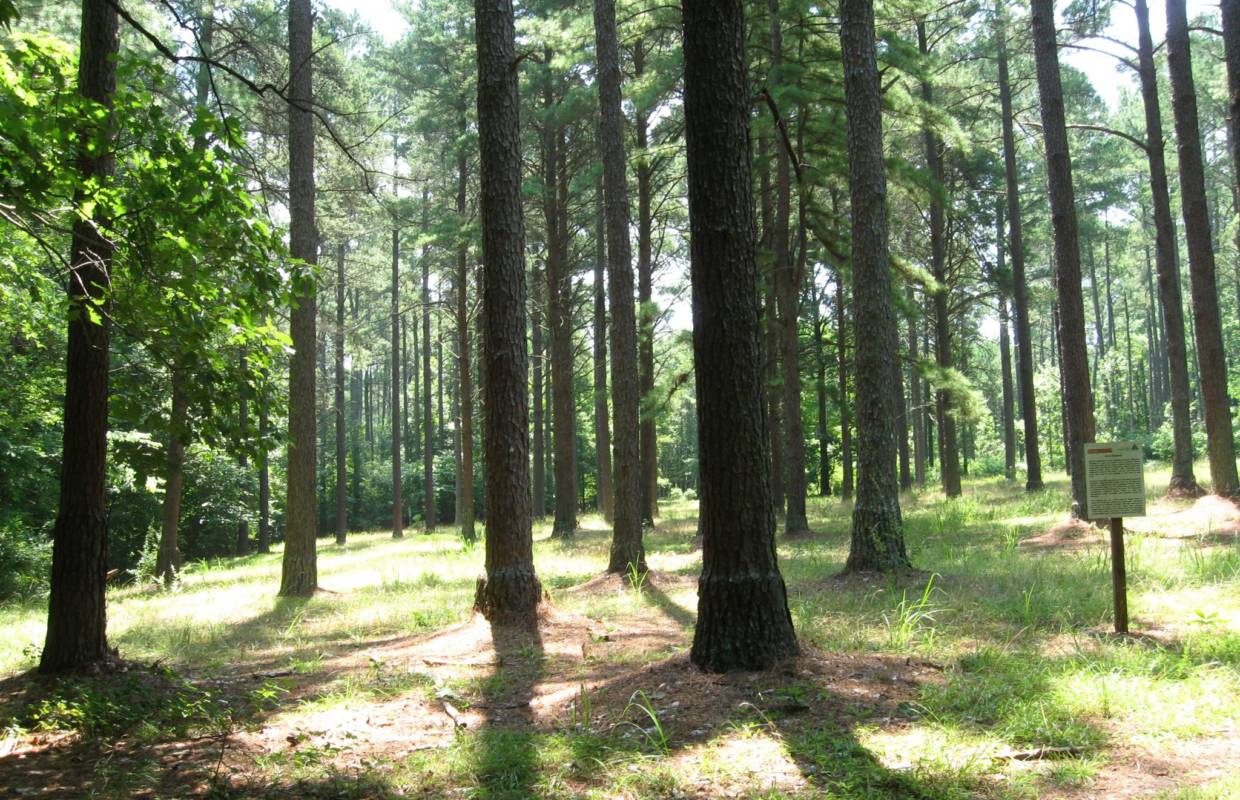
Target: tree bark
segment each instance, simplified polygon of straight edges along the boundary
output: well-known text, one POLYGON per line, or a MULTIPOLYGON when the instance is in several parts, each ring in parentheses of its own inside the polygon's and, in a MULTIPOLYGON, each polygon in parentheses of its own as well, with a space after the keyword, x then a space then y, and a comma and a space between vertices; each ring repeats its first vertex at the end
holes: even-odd
POLYGON ((836 283, 837 363, 838 395, 841 435, 841 462, 842 472, 840 488, 840 494, 843 501, 853 498, 854 486, 852 444, 852 423, 848 393, 847 320, 845 297, 844 275, 842 269, 836 269, 836 283))
MULTIPOLYGON (((638 151, 636 174, 638 201, 638 254, 637 258, 638 306, 639 386, 641 394, 640 411, 641 512, 643 525, 653 526, 658 513, 658 473, 657 404, 653 395, 655 383, 654 336, 655 312, 653 300, 652 183, 653 173, 652 158, 649 152, 649 117, 646 108, 636 108, 636 143, 638 151)), ((633 47, 634 75, 640 80, 645 72, 645 44, 639 39, 633 47)))
POLYGON ((259 403, 259 432, 260 446, 258 463, 259 479, 259 512, 258 553, 265 554, 270 552, 271 529, 270 520, 270 483, 269 454, 267 440, 269 433, 269 408, 268 391, 265 387, 259 403))
POLYGON ((1053 0, 1033 0, 1031 18, 1040 100, 1052 226, 1054 231, 1055 281, 1059 304, 1059 335, 1064 393, 1065 425, 1067 429, 1072 490, 1072 516, 1083 519, 1086 510, 1084 443, 1094 440, 1094 411, 1086 343, 1077 217, 1056 41, 1053 0))
POLYGON ((391 311, 391 339, 392 415, 391 447, 392 465, 392 539, 403 539, 403 487, 402 464, 403 459, 402 432, 404 417, 401 403, 404 392, 404 382, 402 378, 402 320, 399 289, 400 241, 400 229, 394 225, 391 232, 391 276, 390 289, 391 311))
POLYGON ((1023 425, 1027 491, 1037 491, 1043 488, 1033 373, 1033 360, 1028 305, 1021 207, 1006 40, 1006 18, 1003 0, 997 0, 998 71, 1005 173, 1009 251, 1012 264, 1012 288, 1016 346, 1017 376, 1020 412, 1023 425))
POLYGON ((185 442, 188 437, 188 400, 185 383, 187 377, 181 367, 174 367, 171 376, 171 406, 170 423, 165 454, 165 488, 162 512, 162 523, 154 576, 169 586, 174 580, 182 565, 182 557, 179 545, 179 527, 184 477, 185 442))
MULTIPOLYGON (((910 384, 912 426, 913 432, 913 479, 916 486, 924 486, 926 478, 926 436, 924 406, 924 399, 922 393, 922 381, 918 368, 920 357, 916 317, 911 316, 908 322, 908 345, 910 356, 910 363, 908 379, 910 384)), ((906 298, 910 307, 915 307, 913 288, 909 285, 906 289, 906 298)))
POLYGON ((532 368, 533 434, 532 452, 533 466, 532 496, 534 519, 542 519, 546 512, 546 456, 544 423, 545 375, 544 371, 545 355, 543 332, 542 273, 536 264, 533 271, 532 305, 531 338, 533 364, 532 368))
POLYGON ((610 298, 611 302, 612 396, 615 419, 614 456, 614 513, 613 536, 608 572, 624 572, 632 566, 642 571, 646 569, 641 520, 641 488, 639 434, 639 388, 632 262, 629 235, 629 208, 624 145, 624 117, 621 105, 619 53, 616 31, 614 0, 595 0, 594 9, 600 113, 599 133, 603 154, 610 298))
MULTIPOLYGON (((430 262, 427 247, 423 245, 420 255, 421 264, 422 346, 422 385, 424 444, 423 453, 424 509, 424 528, 427 533, 433 532, 437 524, 437 511, 435 495, 434 458, 438 442, 433 411, 433 379, 431 361, 431 329, 430 262)), ((427 212, 428 194, 424 188, 422 218, 424 231, 428 228, 427 212)))
POLYGON ((1163 318, 1162 330, 1165 335, 1173 435, 1172 472, 1168 489, 1171 494, 1194 496, 1202 492, 1194 476, 1187 355, 1180 282, 1177 268, 1175 227, 1172 215, 1165 159, 1162 121, 1147 0, 1135 0, 1138 34, 1139 71, 1146 122, 1146 149, 1149 168, 1155 230, 1155 262, 1158 278, 1158 296, 1163 318))
POLYGON ((480 207, 482 228, 483 282, 484 437, 486 485, 485 577, 478 580, 474 607, 494 625, 537 628, 537 608, 543 593, 533 566, 531 499, 529 484, 528 365, 526 346, 526 284, 524 260, 524 229, 521 196, 522 171, 513 7, 510 0, 475 0, 475 14, 478 72, 478 125, 480 149, 480 207))
POLYGON ((853 287, 855 314, 855 353, 858 441, 858 484, 846 571, 895 571, 909 566, 903 535, 896 468, 895 399, 889 382, 896 371, 893 360, 898 351, 896 318, 890 301, 891 281, 888 259, 887 205, 882 123, 882 94, 876 54, 873 4, 867 0, 841 0, 841 40, 843 58, 852 217, 853 287))
POLYGON ((1240 494, 1228 385, 1228 376, 1217 293, 1216 272, 1201 150, 1201 144, 1185 0, 1167 0, 1167 56, 1170 75, 1180 177, 1181 203, 1189 261, 1190 286, 1196 336, 1198 367, 1213 493, 1234 498, 1240 494))
MULTIPOLYGON (((298 279, 290 325, 294 352, 290 368, 286 526, 280 596, 311 596, 317 587, 316 532, 316 456, 315 395, 316 289, 312 270, 298 279)), ((315 227, 314 139, 312 72, 313 42, 313 14, 310 0, 289 0, 289 157, 290 255, 312 268, 317 262, 317 233, 315 227)))
POLYGON ((699 583, 698 616, 690 658, 697 667, 714 672, 766 669, 798 651, 775 547, 775 521, 765 449, 764 383, 761 366, 758 288, 748 135, 750 99, 745 62, 743 11, 740 0, 684 0, 685 120, 688 163, 692 290, 694 311, 694 348, 703 508, 703 568, 699 583))
MULTIPOLYGON (((459 511, 457 520, 463 540, 470 543, 476 541, 474 501, 473 369, 468 309, 468 240, 463 229, 466 221, 467 203, 468 159, 463 144, 458 153, 456 211, 461 228, 457 252, 456 292, 456 315, 459 357, 458 370, 459 377, 460 449, 459 511)), ((459 133, 463 141, 467 133, 466 117, 462 108, 459 121, 459 133)))

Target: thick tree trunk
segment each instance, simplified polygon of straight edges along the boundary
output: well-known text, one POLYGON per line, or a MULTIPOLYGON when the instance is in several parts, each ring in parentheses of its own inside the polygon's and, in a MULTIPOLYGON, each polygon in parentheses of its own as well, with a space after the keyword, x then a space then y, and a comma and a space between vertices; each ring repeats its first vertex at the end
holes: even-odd
POLYGON ((513 8, 509 0, 475 0, 475 15, 478 70, 478 125, 480 149, 480 207, 482 228, 483 290, 484 436, 486 487, 485 577, 478 580, 474 606, 493 624, 535 628, 542 591, 533 566, 531 500, 529 485, 528 364, 526 349, 526 285, 524 261, 524 231, 521 196, 522 172, 513 8))
POLYGON ((1086 513, 1084 444, 1094 439, 1094 410, 1086 345, 1078 230, 1072 175, 1055 33, 1054 0, 1032 0, 1031 22, 1039 89, 1052 227, 1054 231, 1055 281, 1059 304, 1059 333, 1064 391, 1065 423, 1068 434, 1068 458, 1072 480, 1072 515, 1082 519, 1086 513))
POLYGON ((637 364, 636 312, 634 307, 632 258, 629 237, 629 210, 624 143, 624 117, 621 105, 619 52, 616 32, 614 0, 595 0, 594 9, 600 113, 599 133, 603 154, 610 298, 611 304, 612 396, 615 419, 614 454, 614 513, 613 536, 608 572, 624 572, 632 566, 644 571, 646 567, 641 522, 641 487, 639 437, 639 384, 637 364))
MULTIPOLYGON (((290 368, 286 526, 280 596, 311 596, 317 587, 316 534, 316 456, 315 395, 316 289, 312 271, 298 279, 290 325, 294 352, 290 368)), ((289 0, 289 156, 290 254, 310 267, 317 263, 317 233, 315 227, 314 141, 312 74, 312 40, 313 14, 310 0, 289 0)))
POLYGON ((887 206, 882 123, 882 95, 875 48, 874 11, 870 0, 841 0, 841 40, 843 58, 852 217, 853 287, 855 315, 855 351, 858 439, 858 483, 846 571, 895 571, 909 566, 903 535, 896 468, 895 399, 890 384, 898 348, 896 319, 891 302, 891 280, 888 258, 887 206))
POLYGON ((170 425, 165 453, 165 488, 163 501, 161 534, 156 559, 155 576, 166 585, 173 582, 182 565, 182 557, 179 545, 179 527, 184 477, 185 444, 188 434, 188 399, 185 386, 186 376, 181 367, 174 367, 171 376, 171 404, 170 425))
POLYGON ((736 669, 765 669, 798 651, 776 555, 773 506, 764 450, 766 439, 758 307, 758 281, 747 134, 750 102, 745 62, 743 13, 740 0, 684 0, 685 108, 688 165, 695 364, 703 509, 703 564, 691 661, 701 668, 718 673, 736 669))
POLYGON ((1146 123, 1146 149, 1149 167, 1155 231, 1155 260, 1166 347, 1173 434, 1172 472, 1168 488, 1170 493, 1195 496, 1201 491, 1194 477, 1187 356, 1180 283, 1176 263, 1176 239, 1165 162, 1162 120, 1148 10, 1145 0, 1136 0, 1135 7, 1138 25, 1138 45, 1139 68, 1146 123))
MULTIPOLYGON (((652 158, 649 153, 649 121, 646 108, 637 108, 636 113, 636 143, 639 153, 636 165, 636 176, 638 200, 638 253, 637 258, 638 308, 639 381, 641 396, 640 410, 641 512, 643 525, 653 526, 658 513, 658 471, 656 402, 653 396, 655 380, 654 338, 655 310, 653 304, 652 180, 653 176, 652 158)), ((639 40, 633 47, 633 62, 635 75, 639 80, 645 73, 645 44, 639 40)))
POLYGON ((1025 258, 1011 95, 1006 42, 1006 18, 1003 8, 1003 0, 997 0, 998 71, 1005 172, 1009 251, 1012 264, 1012 288, 1016 346, 1018 400, 1024 433, 1024 455, 1026 466, 1026 491, 1035 491, 1043 488, 1033 373, 1033 362, 1025 270, 1025 258))
MULTIPOLYGON (((932 273, 940 288, 933 294, 936 363, 943 371, 953 366, 951 349, 947 265, 945 213, 942 195, 945 191, 941 140, 925 122, 923 128, 925 154, 932 183, 929 206, 932 273)), ((936 411, 939 419, 940 439, 940 474, 943 491, 948 498, 961 495, 961 479, 955 413, 955 401, 949 389, 941 388, 936 391, 936 411)), ((923 19, 917 23, 918 45, 923 58, 929 55, 925 24, 923 19)), ((921 96, 927 107, 934 106, 933 90, 929 81, 922 79, 921 84, 921 96)))
MULTIPOLYGON (((456 294, 456 315, 459 357, 460 451, 459 512, 457 522, 464 540, 471 543, 476 541, 474 502, 473 369, 468 309, 468 241, 462 229, 457 253, 456 294)), ((463 145, 458 154, 457 169, 458 177, 456 210, 459 222, 462 226, 466 223, 467 201, 468 159, 463 145)), ((459 130, 463 140, 467 132, 466 117, 462 108, 459 130)))
POLYGON ((1236 455, 1227 382, 1228 376, 1217 293, 1216 272, 1201 150, 1201 140, 1191 59, 1185 0, 1167 0, 1167 51, 1177 143, 1182 208, 1189 261, 1190 285, 1195 327, 1199 373, 1213 493, 1230 497, 1240 496, 1240 479, 1237 475, 1236 455))
POLYGON ((613 522, 614 510, 610 425, 607 386, 607 334, 605 272, 606 262, 606 230, 604 206, 604 191, 601 179, 597 189, 595 235, 593 344, 594 366, 594 407, 597 474, 597 509, 607 523, 613 522))

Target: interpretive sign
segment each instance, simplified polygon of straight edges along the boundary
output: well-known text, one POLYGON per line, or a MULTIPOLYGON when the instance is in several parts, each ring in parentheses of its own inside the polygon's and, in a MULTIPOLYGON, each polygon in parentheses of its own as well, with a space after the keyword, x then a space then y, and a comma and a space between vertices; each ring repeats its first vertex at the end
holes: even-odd
POLYGON ((1085 443, 1085 464, 1087 499, 1087 518, 1097 519, 1145 516, 1146 512, 1143 472, 1143 452, 1141 446, 1134 442, 1116 442, 1112 443, 1085 443))

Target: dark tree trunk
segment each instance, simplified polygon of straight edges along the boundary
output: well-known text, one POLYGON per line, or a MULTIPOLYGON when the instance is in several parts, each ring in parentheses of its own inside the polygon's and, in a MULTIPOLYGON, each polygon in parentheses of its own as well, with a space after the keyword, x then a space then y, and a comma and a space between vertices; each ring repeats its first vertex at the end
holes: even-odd
MULTIPOLYGON (((922 394, 922 381, 918 368, 920 357, 916 317, 910 317, 908 324, 908 343, 910 358, 910 364, 908 378, 910 385, 912 426, 913 432, 913 459, 914 485, 924 486, 926 478, 926 434, 925 417, 923 408, 925 401, 922 394)), ((910 307, 915 307, 914 293, 911 286, 906 288, 906 298, 910 307)))
POLYGON ((171 405, 170 424, 165 454, 165 488, 162 512, 162 525, 154 575, 166 585, 171 584, 182 567, 182 557, 179 545, 179 526, 184 478, 185 443, 188 436, 188 400, 185 383, 187 377, 181 367, 174 367, 171 376, 171 405))
MULTIPOLYGON (((422 310, 422 362, 423 438, 424 524, 426 533, 432 532, 437 524, 437 512, 435 498, 434 460, 437 442, 433 412, 433 407, 430 322, 431 310, 429 256, 425 244, 420 253, 422 272, 421 300, 422 310)), ((424 189, 422 217, 423 230, 428 229, 427 212, 428 198, 424 189)))
POLYGON ((392 538, 399 539, 403 537, 403 481, 402 470, 403 452, 401 439, 404 417, 401 404, 404 387, 402 376, 402 317, 400 307, 399 281, 400 249, 400 229, 394 226, 391 232, 391 281, 390 285, 391 323, 392 422, 391 440, 392 472, 392 538))
POLYGON ((533 271, 531 338, 533 364, 532 369, 533 437, 532 449, 533 467, 532 493, 534 519, 543 519, 546 511, 546 459, 544 421, 545 378, 544 374, 545 352, 543 344, 543 314, 542 291, 543 281, 541 272, 536 265, 533 271))
MULTIPOLYGON (((476 539, 474 501, 473 369, 468 310, 468 241, 462 229, 457 254, 457 274, 456 315, 459 357, 460 449, 459 512, 457 521, 464 541, 473 543, 476 539)), ((460 225, 466 224, 467 200, 468 159, 463 145, 458 153, 457 168, 458 177, 456 209, 460 225)), ((459 132, 463 141, 467 132, 466 116, 462 108, 459 124, 459 132)))
POLYGON ((888 260, 887 206, 882 123, 882 94, 876 55, 873 4, 867 0, 841 0, 841 39, 848 129, 849 180, 852 214, 853 289, 856 327, 855 348, 858 437, 858 475, 857 498, 853 513, 850 548, 846 571, 891 571, 909 567, 903 534, 896 469, 895 400, 890 384, 898 347, 896 318, 891 303, 891 279, 888 260))
POLYGON ((595 230, 594 299, 593 333, 595 434, 597 471, 597 497, 598 511, 608 523, 613 522, 614 502, 612 475, 612 459, 607 387, 607 336, 605 279, 606 253, 606 229, 602 182, 597 188, 595 230))
POLYGON ((760 327, 748 133, 750 101, 745 62, 743 13, 740 0, 684 0, 685 109, 688 168, 695 364, 703 509, 703 564, 691 661, 704 670, 765 669, 798 651, 775 547, 775 523, 765 449, 764 383, 760 355, 760 327))
MULTIPOLYGON (((106 619, 107 523, 106 482, 110 327, 106 293, 115 246, 101 232, 106 221, 98 210, 91 220, 78 220, 73 223, 68 290, 68 331, 59 504, 53 535, 54 540, 46 638, 38 671, 48 673, 79 668, 108 658, 106 619)), ((115 91, 115 60, 119 45, 117 11, 107 0, 84 0, 82 11, 78 84, 80 95, 109 108, 115 91)), ((110 184, 114 170, 110 146, 89 154, 83 143, 103 133, 106 142, 111 138, 111 120, 104 131, 83 127, 76 164, 80 180, 110 184)), ((86 198, 79 188, 73 203, 78 207, 86 198)))
MULTIPOLYGON (((936 363, 943 370, 951 369, 953 363, 951 349, 945 222, 945 212, 942 196, 945 191, 941 140, 928 123, 924 123, 924 144, 927 163, 932 183, 929 207, 932 274, 939 286, 933 297, 936 363)), ((940 474, 943 491, 947 497, 956 497, 961 495, 961 479, 955 413, 955 401, 949 389, 941 388, 936 391, 936 412, 939 419, 940 443, 940 474)), ((929 54, 924 20, 917 23, 918 45, 923 57, 929 54)), ((924 78, 921 82, 921 96, 927 107, 932 107, 934 102, 932 85, 924 78)))
POLYGON ((1190 286, 1196 337, 1198 365, 1213 493, 1230 497, 1240 496, 1240 479, 1237 475, 1236 455, 1227 382, 1228 377, 1218 301, 1215 262, 1206 194, 1200 135, 1187 20, 1184 0, 1167 0, 1167 49, 1179 164, 1182 209, 1189 260, 1190 286))
POLYGON ((345 243, 339 241, 336 245, 336 330, 332 331, 335 336, 332 345, 336 359, 336 391, 335 396, 336 426, 336 544, 344 544, 348 535, 348 473, 345 453, 347 429, 345 423, 345 243))
POLYGON ((1084 461, 1084 444, 1094 439, 1094 413, 1085 330, 1077 218, 1056 40, 1053 0, 1032 0, 1031 22, 1039 89, 1052 227, 1054 231, 1055 281, 1059 304, 1059 334, 1064 392, 1065 422, 1068 433, 1068 458, 1072 479, 1072 515, 1082 519, 1086 512, 1084 461))
MULTIPOLYGON (((313 273, 309 272, 298 281, 290 325, 294 352, 290 367, 286 526, 280 594, 284 596, 311 596, 317 587, 316 534, 316 457, 315 394, 316 290, 313 273)), ((289 158, 290 254, 310 267, 317 263, 317 233, 315 227, 314 139, 312 75, 312 40, 313 14, 310 0, 289 0, 289 158)))
MULTIPOLYGON (((779 358, 781 367, 784 434, 784 456, 781 460, 786 461, 785 506, 785 534, 805 533, 809 528, 806 511, 806 490, 804 430, 801 412, 801 382, 799 356, 798 318, 801 280, 791 255, 791 177, 790 158, 785 139, 781 138, 776 150, 776 198, 773 237, 774 263, 773 270, 778 309, 779 358)), ((771 70, 776 73, 782 66, 782 32, 779 17, 779 0, 768 0, 771 17, 771 70)))
POLYGON ((641 571, 646 569, 641 520, 641 487, 639 437, 639 389, 632 261, 629 237, 629 209, 624 146, 624 117, 621 105, 619 52, 616 31, 614 0, 595 0, 594 9, 600 113, 599 137, 602 145, 606 211, 609 290, 611 304, 612 396, 615 419, 614 454, 614 513, 613 538, 608 572, 624 572, 632 565, 641 571))
POLYGON ((270 553, 271 530, 270 519, 270 483, 269 454, 267 440, 269 433, 269 408, 268 391, 265 387, 259 403, 259 431, 260 447, 258 460, 259 476, 259 496, 258 501, 259 509, 258 552, 262 554, 270 553))
MULTIPOLYGON (((571 301, 571 277, 569 273, 566 228, 568 220, 560 215, 561 175, 559 168, 562 152, 566 147, 561 130, 554 127, 549 113, 543 129, 543 208, 546 226, 547 248, 546 266, 552 401, 551 405, 554 458, 554 517, 551 535, 555 538, 571 537, 577 529, 574 378, 571 301)), ((556 101, 550 76, 544 86, 543 99, 544 108, 549 112, 556 101)))
POLYGON ((509 0, 475 0, 475 15, 478 70, 478 124, 480 148, 480 206, 482 229, 483 282, 484 436, 486 487, 485 577, 478 581, 474 607, 493 624, 535 628, 542 591, 533 566, 531 500, 529 485, 528 366, 526 347, 526 290, 521 189, 522 171, 513 8, 509 0))
POLYGON ((1033 362, 1025 270, 1025 258, 1011 95, 1006 44, 1006 18, 1003 11, 1003 1, 999 0, 997 17, 998 55, 998 70, 1005 172, 1009 251, 1012 264, 1012 291, 1015 328, 1018 398, 1024 433, 1024 454, 1026 466, 1026 491, 1035 491, 1043 489, 1033 374, 1033 362))
MULTIPOLYGON (((1236 186, 1233 200, 1240 196, 1240 0, 1221 0, 1223 38, 1226 68, 1228 79, 1228 142, 1231 155, 1236 186)), ((1240 311, 1240 296, 1236 306, 1240 311)), ((1240 241, 1240 230, 1236 235, 1240 241)), ((1240 288, 1240 280, 1236 284, 1240 288)))
POLYGON ((824 351, 823 329, 827 322, 822 318, 821 301, 816 297, 814 305, 814 349, 816 369, 815 385, 817 406, 817 428, 816 433, 819 446, 819 495, 825 498, 831 494, 831 467, 827 429, 826 355, 824 351))
MULTIPOLYGON (((350 418, 349 433, 351 453, 351 463, 352 474, 351 479, 352 511, 355 516, 360 513, 362 498, 361 494, 362 466, 361 430, 362 420, 362 396, 363 392, 362 379, 363 370, 356 359, 352 363, 349 371, 350 389, 350 418)), ((351 320, 356 331, 359 320, 360 290, 355 288, 351 302, 351 320)))
POLYGON ((838 392, 841 434, 841 447, 840 451, 842 472, 840 488, 840 496, 844 500, 852 499, 854 492, 851 418, 848 391, 847 323, 846 316, 844 278, 842 269, 836 269, 836 301, 835 305, 837 328, 837 364, 838 392))
MULTIPOLYGON (((639 153, 636 165, 638 204, 638 254, 637 259, 638 305, 639 380, 641 396, 640 410, 641 512, 643 525, 653 526, 658 513, 658 471, 656 402, 653 396, 655 380, 654 339, 655 310, 653 306, 652 180, 653 176, 652 158, 648 152, 649 143, 648 116, 646 108, 638 108, 636 112, 636 143, 639 153)), ((633 47, 634 72, 638 80, 645 74, 645 44, 639 40, 633 47)))
POLYGON ((1169 387, 1173 432, 1172 472, 1168 488, 1172 494, 1196 495, 1201 491, 1194 477, 1187 356, 1180 283, 1176 263, 1176 239, 1165 162, 1162 120, 1148 10, 1145 0, 1136 0, 1135 7, 1138 25, 1139 68, 1146 123, 1146 149, 1149 167, 1155 230, 1155 260, 1167 355, 1169 387))

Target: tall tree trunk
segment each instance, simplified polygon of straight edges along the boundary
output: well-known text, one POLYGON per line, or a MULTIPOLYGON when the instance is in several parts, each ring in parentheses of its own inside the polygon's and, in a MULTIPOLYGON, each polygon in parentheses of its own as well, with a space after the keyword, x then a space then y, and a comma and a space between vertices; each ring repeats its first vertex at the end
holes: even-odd
POLYGON ((542 591, 533 566, 531 500, 529 485, 528 364, 526 349, 526 289, 521 191, 522 171, 513 7, 510 0, 475 0, 475 19, 478 68, 478 125, 480 148, 480 206, 482 229, 483 282, 484 435, 486 487, 485 577, 478 581, 474 606, 493 624, 535 628, 542 591))
POLYGON ((827 429, 826 356, 824 352, 824 344, 823 329, 826 323, 822 316, 822 301, 816 297, 814 305, 814 349, 816 369, 815 385, 817 406, 817 428, 816 432, 819 448, 819 493, 823 498, 831 494, 831 467, 827 429))
POLYGON ((400 228, 394 226, 391 232, 391 281, 390 285, 391 319, 392 424, 391 438, 392 474, 392 538, 399 539, 403 537, 403 483, 402 468, 403 452, 401 439, 404 416, 401 410, 401 403, 404 387, 402 376, 402 332, 399 288, 400 240, 400 228))
POLYGON ((798 651, 776 554, 773 505, 764 449, 766 439, 758 307, 758 281, 747 134, 750 103, 745 58, 743 14, 741 0, 684 0, 685 111, 688 164, 695 364, 703 506, 703 568, 699 583, 698 616, 690 658, 696 666, 713 672, 767 668, 798 651))
MULTIPOLYGON (((432 532, 437 524, 437 512, 435 498, 434 459, 437 443, 434 424, 433 407, 431 353, 432 349, 430 320, 431 312, 429 255, 425 244, 420 252, 422 283, 421 287, 422 327, 423 438, 424 526, 427 533, 432 532)), ((427 210, 428 204, 428 192, 424 189, 422 201, 422 230, 428 230, 427 210)))
POLYGON ((174 367, 171 376, 171 407, 170 424, 165 454, 165 488, 162 512, 162 525, 154 575, 166 585, 171 584, 180 570, 182 561, 178 538, 184 476, 185 442, 188 435, 188 399, 185 386, 186 376, 181 367, 174 367))
POLYGON ((594 301, 593 331, 595 439, 596 445, 598 511, 609 524, 613 521, 614 509, 614 499, 612 475, 612 459, 607 387, 607 337, 605 272, 606 260, 606 229, 604 205, 604 189, 600 178, 597 190, 595 225, 594 301))
POLYGON ((258 459, 259 483, 259 496, 258 501, 259 509, 258 552, 262 554, 270 553, 271 530, 270 519, 270 483, 269 454, 267 440, 269 433, 269 410, 268 389, 264 388, 259 404, 259 431, 260 447, 258 459))
MULTIPOLYGON (((244 447, 248 446, 250 437, 249 374, 248 360, 243 355, 240 359, 240 370, 243 382, 238 391, 238 417, 239 437, 244 447)), ((250 549, 250 527, 247 507, 238 521, 235 551, 238 556, 247 555, 250 549)), ((249 457, 243 451, 237 461, 243 475, 249 475, 249 457)), ((242 504, 248 506, 253 501, 247 488, 242 491, 242 504)))
MULTIPOLYGON (((654 338, 655 311, 653 303, 652 183, 653 171, 652 158, 649 152, 649 117, 646 108, 636 108, 636 143, 639 153, 636 165, 638 204, 638 254, 637 258, 638 302, 639 386, 641 394, 640 418, 641 506, 642 524, 652 526, 658 513, 658 473, 656 401, 653 395, 655 383, 654 338)), ((645 72, 646 45, 640 39, 633 46, 633 61, 635 76, 640 80, 645 72)))
MULTIPOLYGON (((456 205, 458 220, 462 227, 458 244, 456 281, 457 285, 456 307, 459 360, 458 368, 460 392, 460 451, 459 512, 457 521, 464 541, 472 543, 476 540, 474 502, 473 370, 468 311, 468 241, 463 227, 466 223, 467 202, 468 156, 462 144, 458 153, 457 166, 458 179, 456 205)), ((466 114, 462 107, 459 120, 459 133, 463 141, 467 132, 466 114)))
MULTIPOLYGON (((938 286, 933 295, 936 364, 944 371, 953 366, 951 349, 947 265, 944 203, 942 198, 945 188, 942 158, 942 142, 927 122, 923 122, 924 145, 927 163, 932 183, 929 206, 932 273, 938 286)), ((961 495, 961 478, 955 412, 956 403, 949 388, 939 388, 936 392, 936 411, 939 419, 940 441, 940 474, 943 491, 948 498, 961 495)), ((929 53, 924 19, 917 23, 918 48, 924 59, 929 53)), ((924 78, 921 82, 921 96, 927 108, 934 104, 932 85, 924 78)))
POLYGON ((896 373, 897 325, 891 302, 891 279, 888 260, 887 206, 882 123, 882 94, 876 55, 873 4, 867 0, 842 0, 840 37, 844 68, 850 191, 852 214, 853 290, 855 313, 855 349, 858 443, 858 472, 857 498, 853 513, 850 548, 846 571, 891 571, 909 567, 903 534, 896 469, 895 398, 890 386, 896 373))
POLYGON ((1017 378, 1020 412, 1024 433, 1024 452, 1026 467, 1026 491, 1036 491, 1043 488, 1038 434, 1032 348, 1025 270, 1025 258, 1011 95, 1006 42, 1006 20, 1004 0, 997 0, 998 71, 1005 173, 1009 251, 1012 264, 1012 288, 1016 346, 1017 378))
POLYGON ((1089 364, 1086 346, 1078 231, 1071 166, 1055 33, 1054 0, 1033 0, 1031 18, 1040 100, 1052 226, 1054 231, 1055 281, 1059 304, 1059 333, 1064 391, 1065 417, 1069 449, 1068 458, 1072 480, 1072 515, 1082 519, 1086 512, 1084 444, 1094 439, 1094 409, 1089 377, 1089 364))
POLYGON ((644 571, 646 567, 641 522, 641 486, 639 440, 639 385, 637 363, 636 313, 634 308, 632 259, 629 237, 629 208, 624 145, 624 118, 621 105, 619 52, 616 32, 614 0, 595 0, 594 9, 600 113, 599 137, 602 145, 608 242, 607 247, 611 312, 612 375, 611 389, 615 419, 614 454, 614 514, 613 537, 608 572, 624 572, 631 566, 644 571))
POLYGON ((1240 496, 1240 479, 1237 475, 1236 455, 1227 382, 1228 376, 1218 301, 1215 262, 1205 188, 1205 180, 1186 12, 1184 0, 1167 0, 1167 49, 1179 164, 1182 209, 1189 260, 1190 285, 1196 337, 1198 363, 1213 493, 1230 497, 1240 496))
MULTIPOLYGON (((908 346, 910 357, 910 364, 908 372, 908 380, 910 385, 912 426, 913 432, 913 480, 916 487, 924 486, 926 478, 926 436, 924 406, 925 401, 922 392, 922 381, 918 368, 920 358, 919 349, 919 338, 917 332, 917 318, 911 315, 908 321, 908 346)), ((913 288, 906 286, 906 298, 910 308, 916 307, 913 288)))
MULTIPOLYGON (((784 459, 786 463, 784 534, 807 533, 805 458, 804 433, 801 411, 801 382, 799 356, 798 318, 801 280, 791 255, 791 171, 787 140, 780 136, 776 151, 776 201, 773 242, 775 259, 773 270, 778 309, 778 335, 781 368, 784 433, 784 459)), ((779 0, 768 0, 771 17, 771 70, 776 74, 782 67, 782 32, 779 17, 779 0)))
POLYGON ((1177 268, 1175 227, 1172 215, 1164 151, 1164 138, 1153 48, 1146 0, 1135 0, 1138 34, 1139 71, 1146 122, 1146 149, 1149 167, 1155 231, 1155 263, 1158 276, 1158 296, 1163 318, 1162 332, 1165 337, 1173 434, 1172 472, 1167 491, 1177 495, 1195 496, 1201 492, 1194 476, 1187 355, 1180 282, 1177 268))
POLYGON ((845 298, 844 275, 842 269, 836 269, 836 301, 835 305, 837 328, 837 364, 838 392, 841 434, 841 462, 842 472, 840 490, 840 495, 843 500, 851 500, 854 491, 851 418, 848 392, 847 321, 845 298))
MULTIPOLYGON (((363 371, 356 357, 352 362, 349 369, 350 391, 350 413, 349 434, 352 465, 351 487, 352 503, 352 512, 355 517, 361 512, 362 494, 362 457, 361 438, 363 391, 362 377, 363 371)), ((351 301, 351 320, 355 331, 359 325, 360 289, 354 288, 351 301)))
POLYGON ((536 264, 533 271, 531 341, 533 364, 532 368, 533 436, 532 448, 533 468, 532 492, 534 519, 543 519, 546 511, 546 458, 544 422, 545 376, 544 372, 545 354, 543 332, 542 273, 536 264))
MULTIPOLYGON (((1015 436, 1013 375, 1009 334, 1009 314, 1006 285, 997 286, 999 298, 1000 350, 1002 392, 1002 422, 1004 449, 1004 473, 1007 480, 1014 480, 1016 473, 1016 445, 1015 436)), ((1006 259, 1004 239, 1004 211, 1002 202, 997 202, 996 207, 996 232, 997 274, 1006 277, 1006 259)))
MULTIPOLYGON (((290 368, 286 526, 280 596, 311 596, 317 587, 316 534, 316 464, 315 395, 316 289, 312 270, 298 278, 290 325, 294 352, 290 368)), ((312 40, 313 14, 310 0, 289 0, 289 158, 290 254, 310 267, 317 263, 317 233, 315 227, 314 139, 312 72, 313 44, 312 40)))

